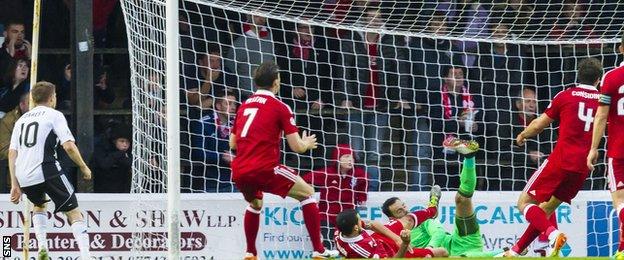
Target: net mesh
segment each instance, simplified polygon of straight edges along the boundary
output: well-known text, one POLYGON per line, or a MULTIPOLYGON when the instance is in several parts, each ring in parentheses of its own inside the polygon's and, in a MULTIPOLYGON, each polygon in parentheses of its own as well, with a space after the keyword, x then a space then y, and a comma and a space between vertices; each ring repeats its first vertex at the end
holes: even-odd
MULTIPOLYGON (((322 174, 338 167, 339 157, 347 146, 355 152, 355 168, 366 172, 364 186, 355 181, 346 186, 355 195, 348 198, 340 196, 327 202, 347 209, 363 202, 356 194, 374 191, 409 191, 428 190, 435 183, 451 191, 459 187, 459 156, 442 148, 443 140, 451 136, 477 140, 483 149, 477 156, 478 178, 477 189, 491 191, 521 190, 532 174, 553 149, 557 139, 556 126, 549 128, 522 148, 514 145, 515 136, 536 116, 543 112, 555 94, 576 82, 576 66, 583 58, 594 57, 600 59, 607 71, 621 62, 617 49, 624 23, 624 6, 617 1, 366 1, 325 0, 299 1, 180 1, 180 86, 181 100, 166 100, 163 95, 166 39, 163 1, 123 1, 131 55, 134 135, 133 193, 157 193, 165 191, 166 170, 164 107, 166 102, 179 102, 181 111, 182 192, 234 192, 229 165, 232 155, 227 145, 231 124, 237 105, 253 92, 252 74, 262 61, 274 60, 281 66, 282 87, 278 96, 295 111, 297 125, 319 136, 319 148, 308 154, 299 155, 286 148, 281 160, 321 190, 324 185, 322 174)), ((602 162, 585 183, 585 189, 602 190, 607 186, 602 162)), ((330 221, 335 212, 320 206, 328 212, 325 221, 330 221)), ((595 230, 595 236, 605 235, 595 230)))

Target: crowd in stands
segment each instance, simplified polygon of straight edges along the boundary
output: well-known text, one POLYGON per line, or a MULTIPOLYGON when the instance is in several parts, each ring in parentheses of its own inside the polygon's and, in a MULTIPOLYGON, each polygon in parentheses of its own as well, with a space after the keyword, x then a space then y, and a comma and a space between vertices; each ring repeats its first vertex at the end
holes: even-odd
MULTIPOLYGON (((502 40, 559 40, 599 38, 620 21, 624 13, 617 4, 594 5, 582 0, 551 1, 541 0, 478 1, 472 0, 403 1, 349 0, 311 0, 302 5, 292 1, 279 1, 293 6, 288 11, 303 13, 307 10, 320 13, 318 19, 366 28, 366 31, 329 28, 231 12, 187 1, 181 1, 180 23, 180 84, 182 163, 182 192, 235 192, 228 169, 234 155, 227 145, 236 107, 255 90, 252 79, 254 70, 264 61, 276 61, 282 69, 280 98, 295 111, 297 124, 317 134, 321 147, 308 155, 296 156, 288 152, 283 160, 299 169, 301 176, 321 192, 320 205, 329 228, 340 210, 365 204, 367 191, 427 189, 434 183, 456 188, 459 172, 456 154, 442 148, 442 141, 453 136, 477 140, 484 149, 477 157, 485 170, 480 173, 479 188, 489 190, 519 190, 550 151, 556 139, 555 131, 546 131, 523 147, 512 144, 516 135, 543 111, 556 93, 574 82, 575 55, 587 55, 596 44, 574 45, 568 50, 559 45, 548 46, 510 43, 502 40), (424 37, 384 33, 379 30, 405 30, 428 34, 424 37), (450 35, 492 39, 492 41, 450 40, 441 36, 450 35)), ((0 19, 4 39, 0 51, 0 115, 0 172, 6 169, 6 145, 15 121, 28 110, 29 70, 32 46, 27 39, 29 29, 25 19, 0 19)), ((96 120, 95 152, 90 156, 95 192, 130 192, 132 157, 145 158, 150 174, 158 174, 164 162, 157 154, 132 154, 132 128, 121 118, 101 117, 96 120)), ((131 108, 128 65, 117 67, 121 59, 96 54, 93 72, 94 109, 131 108)), ((112 33, 122 20, 118 1, 94 0, 94 45, 99 48, 125 47, 125 33, 112 33)), ((74 102, 71 96, 72 69, 67 60, 56 57, 56 66, 44 67, 41 78, 57 83, 58 109, 69 110, 74 102)), ((147 108, 163 107, 163 71, 151 71, 138 84, 148 96, 147 108)), ((164 111, 150 123, 154 140, 163 139, 164 111)), ((593 181, 586 188, 599 189, 604 187, 604 182, 593 181)), ((616 56, 602 55, 605 64, 615 64, 616 56)), ((46 44, 44 39, 44 47, 69 47, 55 41, 46 44)), ((65 8, 68 1, 58 2, 59 10, 65 8)), ((7 191, 0 181, 0 192, 7 191)))

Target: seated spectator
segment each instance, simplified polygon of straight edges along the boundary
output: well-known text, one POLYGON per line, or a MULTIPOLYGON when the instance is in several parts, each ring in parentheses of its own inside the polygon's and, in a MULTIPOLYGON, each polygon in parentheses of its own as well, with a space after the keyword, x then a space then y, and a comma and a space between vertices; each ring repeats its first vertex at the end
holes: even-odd
POLYGON ((367 191, 368 185, 367 178, 367 174, 364 168, 356 165, 353 151, 348 144, 338 144, 337 148, 333 152, 331 160, 327 167, 315 170, 303 176, 304 180, 320 190, 319 211, 321 215, 321 230, 326 248, 332 248, 331 246, 337 214, 346 209, 354 209, 356 206, 365 204, 367 199, 367 191))
POLYGON ((5 24, 3 35, 5 40, 0 49, 0 72, 4 72, 10 65, 12 61, 16 61, 21 59, 25 60, 29 60, 31 56, 31 45, 25 38, 25 27, 24 22, 12 21, 5 24))
POLYGON ((122 124, 115 127, 111 130, 111 136, 108 147, 104 150, 96 150, 93 155, 93 159, 91 163, 91 168, 93 172, 94 183, 93 187, 95 193, 129 193, 131 188, 132 176, 132 154, 131 145, 132 127, 127 125, 122 124))
POLYGON ((29 73, 29 64, 27 60, 21 59, 11 60, 9 67, 4 76, 2 84, 0 88, 0 113, 4 114, 16 108, 20 101, 20 97, 25 93, 28 93, 30 88, 28 79, 29 73))
POLYGON ((26 113, 29 109, 29 93, 27 92, 21 95, 19 99, 19 104, 16 108, 5 115, 0 121, 0 193, 4 193, 8 192, 10 185, 10 181, 8 167, 8 151, 10 140, 15 123, 19 118, 22 114, 26 113))
POLYGON ((237 91, 237 76, 228 69, 222 66, 222 59, 218 45, 212 44, 208 46, 208 52, 200 57, 198 61, 199 73, 198 78, 199 82, 190 86, 190 88, 187 88, 186 95, 188 105, 200 107, 200 102, 203 106, 212 107, 214 93, 231 92, 237 91))
POLYGON ((432 145, 436 148, 434 158, 444 158, 451 155, 457 156, 453 151, 442 149, 442 144, 445 139, 452 137, 458 137, 462 139, 472 139, 484 132, 482 122, 483 115, 481 97, 472 93, 468 84, 465 78, 465 72, 464 68, 457 66, 446 66, 443 70, 444 82, 439 90, 429 92, 429 115, 431 122, 431 129, 433 133, 432 145))
MULTIPOLYGON (((522 84, 522 71, 523 67, 521 45, 511 43, 489 42, 483 42, 479 44, 479 55, 478 68, 474 68, 473 73, 478 80, 482 82, 482 89, 481 94, 484 94, 486 108, 493 108, 509 110, 511 106, 508 101, 510 96, 519 91, 518 89, 522 84)), ((504 23, 494 22, 490 24, 492 39, 510 39, 510 35, 509 26, 504 23)))
POLYGON ((185 173, 182 177, 182 190, 186 192, 233 192, 233 186, 231 180, 231 175, 230 164, 234 155, 230 152, 229 145, 229 137, 237 106, 237 102, 236 97, 232 94, 227 92, 223 92, 216 95, 213 108, 203 104, 198 116, 191 116, 189 129, 190 133, 191 159, 192 163, 190 173, 185 173))
POLYGON ((266 27, 267 19, 261 16, 249 16, 248 21, 243 23, 243 34, 234 40, 232 48, 226 56, 225 66, 231 71, 235 73, 238 77, 239 82, 238 86, 240 93, 236 94, 243 100, 255 91, 252 80, 253 72, 258 68, 260 64, 266 61, 275 61, 274 49, 270 30, 266 27))
POLYGON ((534 90, 525 86, 524 88, 517 92, 513 101, 514 106, 511 111, 505 110, 490 111, 487 116, 487 132, 486 146, 489 158, 493 158, 501 161, 503 165, 512 165, 510 171, 501 171, 500 176, 493 176, 486 180, 494 182, 488 183, 488 188, 494 190, 520 190, 525 186, 526 182, 536 168, 550 152, 552 138, 550 129, 546 129, 535 139, 528 140, 524 146, 520 147, 515 144, 515 140, 518 134, 538 116, 536 94, 534 90), (500 187, 495 182, 502 181, 500 187))
MULTIPOLYGON (((108 85, 108 67, 102 68, 95 68, 93 72, 94 85, 93 100, 95 109, 104 109, 109 108, 114 101, 116 97, 114 90, 108 85)), ((72 74, 71 64, 67 64, 64 69, 63 74, 63 81, 57 94, 57 104, 58 109, 69 109, 71 106, 71 72, 72 74)))

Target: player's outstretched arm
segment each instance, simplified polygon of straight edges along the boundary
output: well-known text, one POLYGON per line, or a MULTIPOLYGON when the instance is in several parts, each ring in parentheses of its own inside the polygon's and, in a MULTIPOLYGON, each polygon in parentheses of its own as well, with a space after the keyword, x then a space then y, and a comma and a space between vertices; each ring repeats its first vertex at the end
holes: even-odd
POLYGON ((303 153, 309 150, 315 149, 318 145, 317 140, 315 134, 309 135, 308 136, 307 131, 303 131, 301 136, 297 133, 293 133, 286 136, 287 141, 289 146, 294 152, 299 153, 303 153))
POLYGON ((373 231, 386 237, 390 238, 395 241, 397 245, 401 245, 402 241, 402 238, 398 235, 394 233, 385 226, 384 225, 377 221, 370 221, 366 222, 365 220, 365 228, 369 229, 373 231))
POLYGON ((90 180, 91 178, 91 171, 81 156, 78 148, 73 141, 66 141, 66 142, 62 144, 63 148, 74 163, 78 166, 80 170, 83 174, 83 178, 86 180, 90 180))
POLYGON ((397 252, 394 257, 395 258, 402 258, 404 257, 406 252, 408 251, 411 237, 411 232, 408 230, 402 230, 400 234, 401 242, 399 245, 399 248, 397 252))
POLYGON ((9 149, 8 154, 9 170, 11 181, 11 186, 10 201, 15 204, 19 203, 19 202, 21 195, 21 190, 15 174, 15 164, 18 153, 17 150, 11 149, 9 149))
POLYGON ((594 170, 594 166, 597 162, 598 156, 598 147, 603 136, 606 128, 607 121, 610 105, 600 105, 596 113, 594 121, 594 125, 592 139, 592 143, 590 151, 587 158, 587 164, 588 168, 592 171, 594 170))
POLYGON ((546 115, 547 114, 542 114, 541 116, 534 120, 517 136, 516 141, 519 146, 523 146, 527 139, 535 136, 542 132, 545 128, 551 124, 555 120, 546 115))

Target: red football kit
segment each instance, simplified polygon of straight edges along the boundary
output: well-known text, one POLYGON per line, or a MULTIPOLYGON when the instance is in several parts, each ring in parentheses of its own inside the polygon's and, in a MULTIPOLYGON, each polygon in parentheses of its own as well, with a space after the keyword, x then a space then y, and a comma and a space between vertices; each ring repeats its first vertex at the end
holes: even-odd
POLYGON ((610 105, 607 122, 608 122, 607 133, 607 146, 609 189, 613 192, 620 189, 624 189, 624 62, 621 66, 607 72, 602 79, 600 102, 602 104, 610 105))
POLYGON ((247 201, 263 198, 263 192, 268 192, 285 198, 295 182, 297 177, 295 170, 280 164, 280 144, 282 136, 298 132, 292 110, 271 92, 266 90, 258 90, 241 105, 237 112, 232 132, 236 135, 236 156, 232 163, 232 179, 247 201))
POLYGON ((562 201, 569 203, 577 195, 589 173, 586 163, 586 158, 589 152, 592 140, 593 120, 598 106, 599 92, 595 87, 581 84, 556 94, 545 113, 548 117, 559 121, 559 136, 554 150, 533 175, 523 190, 539 202, 549 201, 552 195, 562 201))
MULTIPOLYGON (((345 258, 392 258, 399 251, 399 246, 392 239, 377 233, 367 230, 366 230, 358 236, 351 238, 344 238, 338 231, 335 237, 336 244, 339 251, 345 258)), ((416 248, 412 248, 411 252, 407 251, 404 256, 406 258, 414 258, 433 257, 433 253, 430 249, 416 248)), ((404 229, 403 225, 400 221, 393 220, 383 225, 396 235, 400 236, 400 232, 404 229)))

